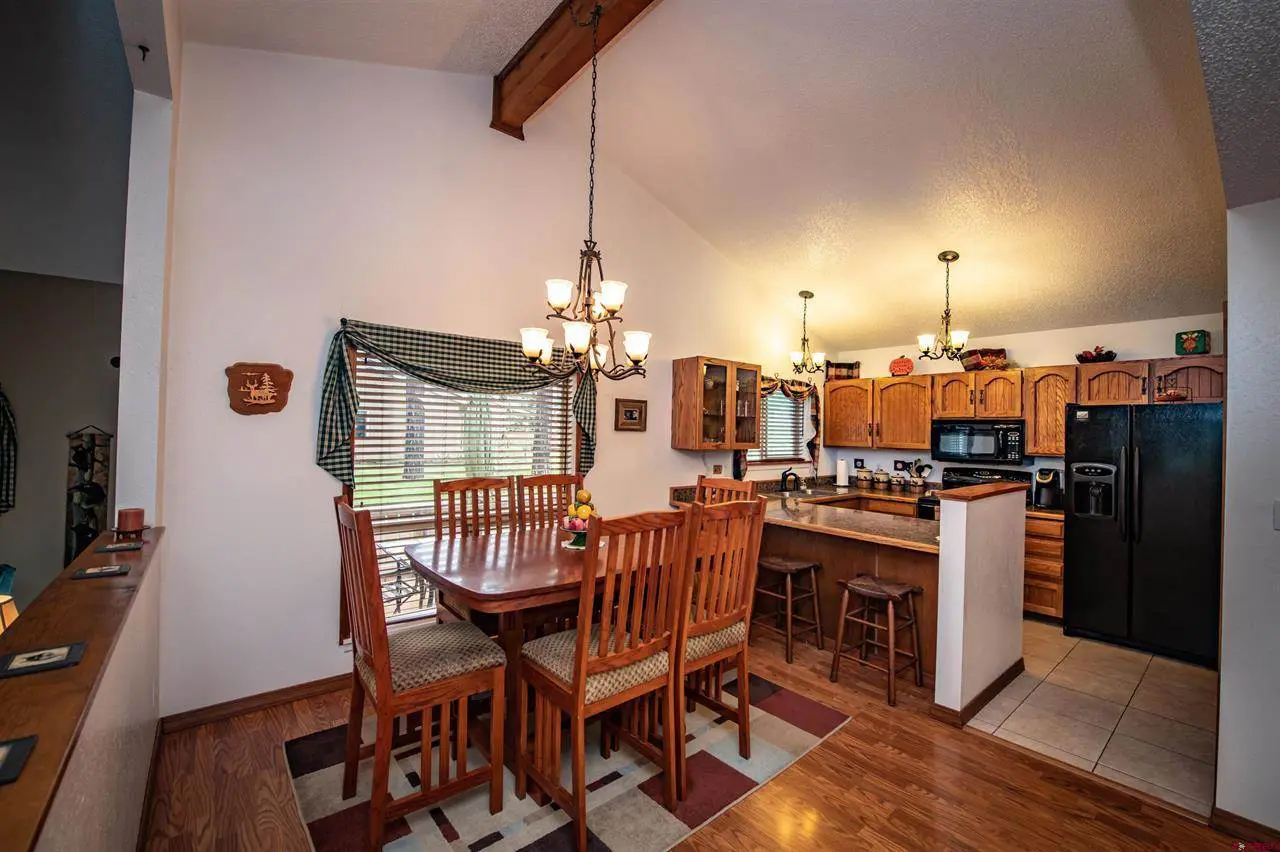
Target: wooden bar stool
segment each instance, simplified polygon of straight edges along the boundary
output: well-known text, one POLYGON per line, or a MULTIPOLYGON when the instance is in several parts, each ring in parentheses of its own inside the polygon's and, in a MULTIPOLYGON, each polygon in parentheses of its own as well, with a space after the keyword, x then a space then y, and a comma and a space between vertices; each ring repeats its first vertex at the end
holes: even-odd
POLYGON ((817 648, 824 649, 820 609, 817 593, 816 573, 821 565, 811 561, 790 559, 774 556, 763 556, 757 562, 761 572, 755 589, 756 593, 775 600, 774 612, 761 614, 752 618, 752 623, 785 636, 786 662, 793 662, 794 636, 813 631, 817 648), (794 614, 794 604, 806 600, 811 600, 813 619, 794 614), (805 587, 796 585, 793 577, 807 571, 809 585, 805 587), (786 619, 783 627, 768 622, 786 619), (797 621, 802 623, 798 628, 792 624, 797 621))
POLYGON ((830 676, 832 682, 838 682, 840 661, 842 657, 887 674, 887 701, 890 706, 896 705, 896 677, 902 669, 913 667, 917 686, 923 686, 923 675, 919 652, 919 634, 914 605, 915 595, 923 593, 920 587, 890 581, 867 575, 860 575, 852 579, 839 582, 842 587, 841 609, 830 676), (847 621, 860 625, 860 637, 847 653, 844 647, 844 634, 847 621), (910 628, 912 648, 909 653, 897 647, 897 632, 910 628), (868 657, 867 646, 886 649, 888 662, 883 666, 868 657), (849 610, 851 594, 859 597, 859 605, 853 611, 849 610), (879 631, 887 632, 887 643, 878 640, 879 631), (896 665, 899 656, 908 658, 902 666, 896 665), (897 607, 906 602, 905 617, 897 607), (877 616, 884 613, 885 623, 880 623, 877 616), (851 651, 856 648, 856 657, 851 651))

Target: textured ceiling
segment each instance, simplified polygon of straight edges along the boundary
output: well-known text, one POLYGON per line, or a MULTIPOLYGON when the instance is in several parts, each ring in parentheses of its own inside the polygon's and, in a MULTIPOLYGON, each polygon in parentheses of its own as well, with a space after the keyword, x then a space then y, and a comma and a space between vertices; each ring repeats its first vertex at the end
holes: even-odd
MULTIPOLYGON (((983 335, 1219 311, 1225 294, 1225 206, 1190 12, 1185 3, 1113 0, 1031 3, 1022 0, 936 0, 930 3, 814 2, 798 6, 769 0, 665 0, 601 59, 601 151, 753 277, 747 286, 816 291, 809 320, 831 348, 901 344, 935 327, 943 296, 942 248, 961 252, 951 278, 957 325, 983 335)), ((527 133, 582 134, 588 81, 581 79, 525 127, 527 133)))
POLYGON ((184 40, 237 47, 485 75, 497 74, 557 5, 560 0, 182 0, 184 40))
POLYGON ((1208 90, 1228 206, 1235 207, 1280 197, 1280 3, 1275 0, 1191 0, 1205 81, 1208 90))

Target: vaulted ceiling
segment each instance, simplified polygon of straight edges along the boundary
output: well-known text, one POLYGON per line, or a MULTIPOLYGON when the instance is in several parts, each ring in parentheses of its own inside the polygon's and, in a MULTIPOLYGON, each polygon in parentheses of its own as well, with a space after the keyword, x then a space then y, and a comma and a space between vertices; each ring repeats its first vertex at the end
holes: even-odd
MULTIPOLYGON (((754 290, 817 292, 809 321, 830 348, 902 344, 935 324, 942 300, 941 249, 961 252, 951 278, 957 323, 977 336, 1218 311, 1225 294, 1225 203, 1190 11, 1185 3, 1142 0, 862 2, 779 3, 774 0, 664 0, 601 58, 601 157, 619 167, 743 269, 744 299, 754 290)), ((488 74, 496 73, 549 11, 556 0, 185 0, 186 37, 199 41, 488 74)), ((525 126, 526 133, 584 137, 588 83, 582 76, 525 126)))

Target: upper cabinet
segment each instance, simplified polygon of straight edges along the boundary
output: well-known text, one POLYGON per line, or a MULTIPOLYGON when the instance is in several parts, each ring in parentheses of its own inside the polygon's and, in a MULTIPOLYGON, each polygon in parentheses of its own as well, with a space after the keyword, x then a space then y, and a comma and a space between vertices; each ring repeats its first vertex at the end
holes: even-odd
POLYGON ((980 371, 973 373, 973 386, 976 397, 974 404, 974 416, 982 418, 1016 418, 1022 416, 1022 370, 1002 370, 980 371))
POLYGON ((1026 421, 1025 453, 1035 456, 1060 456, 1065 454, 1065 406, 1076 401, 1077 369, 1075 365, 1029 368, 1023 370, 1022 382, 1024 395, 1023 413, 1026 421))
POLYGON ((974 373, 967 372, 932 374, 933 418, 964 418, 973 417, 975 406, 974 373))
POLYGON ((1077 369, 1078 381, 1078 401, 1082 404, 1142 404, 1150 401, 1150 385, 1151 361, 1116 361, 1104 363, 1080 364, 1077 369))
POLYGON ((1219 402, 1224 400, 1226 391, 1225 356, 1187 356, 1155 361, 1153 365, 1154 402, 1161 404, 1176 402, 1219 402))
POLYGON ((703 451, 712 450, 751 449, 759 446, 759 386, 761 373, 760 366, 720 359, 697 356, 673 361, 672 448, 703 451))
POLYGON ((831 380, 825 383, 823 408, 825 421, 823 439, 825 446, 840 447, 870 447, 873 443, 874 418, 873 413, 873 379, 868 379, 831 380))
POLYGON ((874 379, 873 386, 874 443, 876 447, 930 450, 931 416, 931 393, 932 387, 929 376, 908 376, 885 379, 874 379))

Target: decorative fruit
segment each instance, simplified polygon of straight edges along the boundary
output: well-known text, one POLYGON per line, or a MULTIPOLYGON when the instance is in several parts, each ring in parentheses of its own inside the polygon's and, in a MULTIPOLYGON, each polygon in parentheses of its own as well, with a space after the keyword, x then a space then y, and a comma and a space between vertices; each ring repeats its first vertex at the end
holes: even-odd
POLYGON ((580 489, 576 495, 576 501, 579 503, 590 503, 592 497, 591 492, 585 489, 580 489))
POLYGON ((592 507, 589 505, 579 505, 576 510, 576 514, 578 518, 585 522, 592 514, 592 507))
POLYGON ((889 369, 892 376, 903 376, 910 375, 914 368, 914 361, 906 355, 902 355, 890 362, 889 369))
POLYGON ((583 531, 587 529, 587 524, 585 520, 580 518, 574 518, 569 521, 569 529, 575 531, 583 531))

